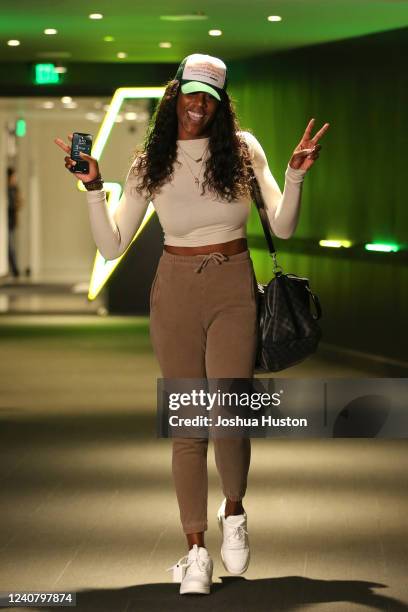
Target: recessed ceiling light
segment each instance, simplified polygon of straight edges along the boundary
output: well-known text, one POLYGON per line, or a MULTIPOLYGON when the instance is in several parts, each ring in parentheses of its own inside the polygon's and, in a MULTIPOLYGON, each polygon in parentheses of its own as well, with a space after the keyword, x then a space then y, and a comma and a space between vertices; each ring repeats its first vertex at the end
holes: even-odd
POLYGON ((72 102, 72 98, 69 96, 64 96, 61 98, 61 102, 64 104, 68 104, 72 102))
POLYGON ((98 122, 101 120, 100 116, 96 113, 91 112, 87 112, 85 116, 86 119, 93 122, 98 122))
POLYGON ((44 101, 41 106, 44 109, 50 109, 54 108, 54 102, 50 101, 44 101))
POLYGON ((126 112, 125 115, 125 119, 128 120, 133 120, 133 121, 137 119, 138 117, 137 113, 135 112, 126 112))
POLYGON ((221 36, 222 34, 222 30, 216 29, 211 29, 213 30, 209 30, 208 34, 211 36, 221 36))
POLYGON ((189 21, 204 20, 209 19, 207 15, 201 12, 196 12, 198 13, 184 14, 166 15, 160 16, 161 21, 162 20, 169 21, 189 21))
POLYGON ((107 35, 109 36, 106 36, 102 39, 106 42, 114 42, 114 40, 115 40, 113 36, 107 35))
POLYGON ((282 16, 272 15, 267 17, 268 21, 274 22, 278 22, 282 20, 282 16))
POLYGON ((53 28, 48 28, 44 30, 44 34, 49 35, 53 35, 57 34, 57 30, 53 28))
POLYGON ((91 13, 93 14, 89 14, 89 18, 93 20, 98 20, 103 19, 103 15, 99 13, 91 13))
POLYGON ((159 45, 160 48, 170 48, 172 47, 172 43, 168 42, 160 42, 159 45))
POLYGON ((7 45, 10 46, 18 46, 20 45, 20 41, 18 40, 9 40, 8 42, 7 40, 7 45))
POLYGON ((123 59, 127 57, 127 53, 123 52, 118 52, 117 55, 118 58, 123 59))

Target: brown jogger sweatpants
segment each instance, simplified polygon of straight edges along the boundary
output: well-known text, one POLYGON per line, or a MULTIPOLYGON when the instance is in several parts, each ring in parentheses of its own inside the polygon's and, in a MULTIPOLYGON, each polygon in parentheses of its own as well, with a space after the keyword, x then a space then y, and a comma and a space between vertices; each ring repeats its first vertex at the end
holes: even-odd
MULTIPOLYGON (((230 256, 219 253, 185 256, 171 254, 164 250, 159 262, 150 293, 150 335, 153 348, 159 363, 163 378, 253 378, 256 344, 256 282, 249 250, 230 256)), ((207 456, 208 438, 173 438, 172 470, 180 512, 182 526, 185 534, 207 530, 207 456)), ((214 438, 215 461, 220 477, 224 495, 233 501, 241 500, 245 494, 250 460, 250 438, 214 438)))

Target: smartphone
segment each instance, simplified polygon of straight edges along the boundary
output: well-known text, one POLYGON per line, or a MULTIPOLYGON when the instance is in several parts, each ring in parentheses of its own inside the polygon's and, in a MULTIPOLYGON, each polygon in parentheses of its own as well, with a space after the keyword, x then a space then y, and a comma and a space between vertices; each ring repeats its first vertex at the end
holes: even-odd
POLYGON ((92 135, 90 134, 74 132, 71 145, 71 159, 77 162, 75 166, 69 169, 74 173, 78 173, 89 174, 89 163, 81 158, 79 155, 80 152, 83 152, 89 155, 91 154, 92 144, 92 135))

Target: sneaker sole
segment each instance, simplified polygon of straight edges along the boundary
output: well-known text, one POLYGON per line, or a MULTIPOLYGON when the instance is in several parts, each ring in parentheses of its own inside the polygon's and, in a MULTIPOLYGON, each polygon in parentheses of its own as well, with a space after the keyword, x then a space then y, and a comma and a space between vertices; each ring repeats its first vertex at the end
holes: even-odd
POLYGON ((249 565, 250 559, 250 553, 248 554, 248 558, 247 562, 245 566, 241 571, 237 572, 233 571, 227 566, 223 556, 222 548, 221 550, 221 558, 225 569, 232 575, 241 575, 247 571, 249 565))
POLYGON ((189 586, 184 588, 180 587, 180 595, 191 594, 201 594, 206 595, 210 594, 210 586, 206 587, 199 583, 191 583, 189 586))

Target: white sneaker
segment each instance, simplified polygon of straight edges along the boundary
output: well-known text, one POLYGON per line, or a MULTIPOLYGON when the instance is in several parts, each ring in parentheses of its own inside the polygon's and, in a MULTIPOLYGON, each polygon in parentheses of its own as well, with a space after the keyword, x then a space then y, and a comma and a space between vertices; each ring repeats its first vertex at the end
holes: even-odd
POLYGON ((213 562, 206 548, 197 546, 195 543, 187 555, 183 557, 173 566, 166 571, 173 570, 173 582, 181 582, 179 594, 209 594, 212 582, 213 562))
POLYGON ((217 516, 220 529, 223 535, 223 540, 221 548, 221 555, 224 566, 227 571, 234 575, 239 575, 245 572, 248 568, 250 557, 250 553, 247 526, 247 514, 245 513, 238 515, 230 515, 225 519, 225 511, 226 499, 224 499, 218 511, 217 516))

